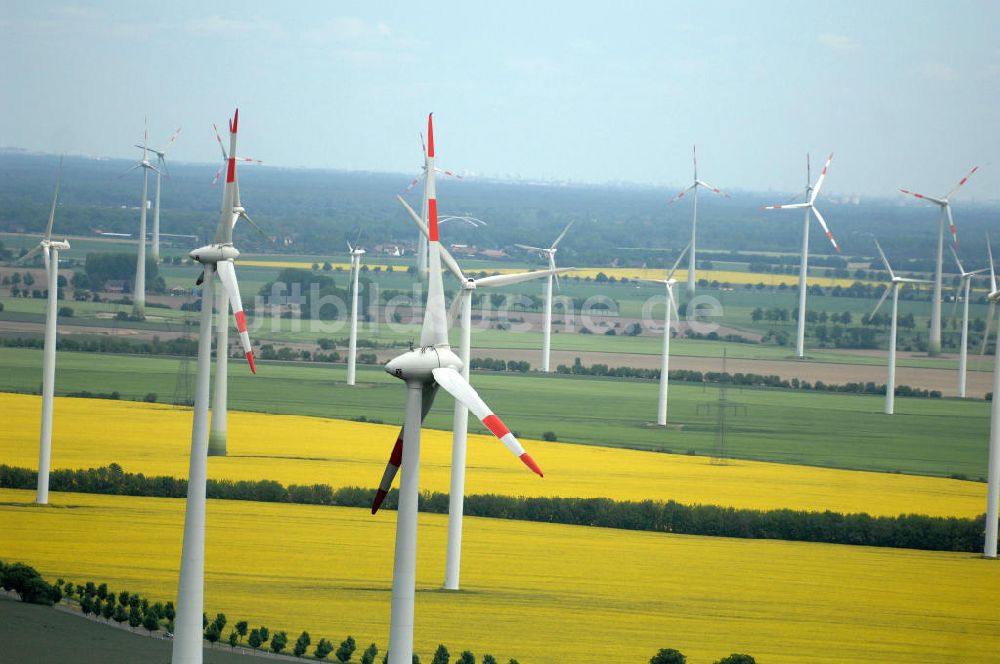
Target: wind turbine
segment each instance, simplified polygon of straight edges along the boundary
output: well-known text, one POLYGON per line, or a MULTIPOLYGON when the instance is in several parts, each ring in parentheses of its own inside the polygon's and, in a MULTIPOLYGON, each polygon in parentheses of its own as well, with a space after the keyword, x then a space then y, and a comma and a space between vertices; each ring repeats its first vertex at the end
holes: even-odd
POLYGON ((807 202, 803 203, 769 206, 764 210, 779 209, 804 209, 803 233, 799 281, 799 292, 798 321, 796 344, 796 357, 804 359, 804 341, 806 313, 809 233, 809 226, 810 214, 813 213, 836 251, 840 254, 840 249, 815 203, 827 174, 829 166, 832 160, 833 153, 830 153, 821 173, 814 186, 810 186, 811 177, 809 163, 809 158, 807 153, 807 185, 806 190, 807 202))
POLYGON ((545 295, 543 331, 543 350, 541 371, 550 372, 550 347, 553 297, 552 296, 553 286, 553 277, 558 284, 558 276, 556 272, 555 257, 558 245, 573 224, 572 220, 564 229, 549 248, 542 248, 519 244, 514 245, 518 247, 530 251, 536 252, 547 259, 550 273, 547 280, 545 295))
POLYGON ((657 422, 658 426, 666 426, 667 420, 668 379, 669 363, 669 348, 671 333, 671 308, 680 317, 677 307, 673 289, 677 282, 673 276, 684 256, 692 248, 690 242, 680 254, 669 272, 665 280, 658 280, 642 279, 649 283, 664 284, 666 288, 666 294, 667 298, 665 316, 663 346, 661 364, 657 422))
MULTIPOLYGON (((463 517, 468 421, 468 408, 460 401, 456 400, 453 424, 453 439, 446 566, 444 588, 450 590, 458 590, 461 564, 462 522, 463 517)), ((440 252, 445 265, 457 279, 461 288, 453 301, 449 318, 453 318, 456 311, 460 312, 460 358, 463 364, 461 371, 463 377, 468 381, 471 352, 471 305, 472 295, 478 288, 493 288, 507 286, 575 269, 569 268, 489 276, 478 279, 466 276, 450 253, 442 246, 440 252)), ((397 198, 423 235, 429 236, 428 228, 402 197, 397 198)))
MULTIPOLYGON (((174 637, 171 664, 199 664, 203 661, 202 628, 204 597, 205 521, 207 476, 208 418, 214 279, 216 272, 230 299, 241 338, 245 339, 245 349, 250 347, 233 261, 240 255, 232 242, 233 226, 241 214, 236 176, 236 148, 238 117, 238 108, 230 124, 230 147, 226 181, 226 195, 213 243, 192 251, 190 256, 205 267, 199 281, 202 287, 197 375, 187 496, 174 637)), ((253 350, 247 350, 246 355, 251 371, 255 373, 253 350)))
POLYGON ((966 397, 967 359, 969 307, 971 281, 979 274, 987 271, 987 268, 966 272, 959 259, 953 247, 949 247, 959 271, 960 283, 956 293, 956 305, 958 294, 962 291, 963 305, 963 313, 959 365, 959 380, 958 395, 961 399, 966 397))
MULTIPOLYGON (((217 324, 216 361, 213 396, 211 402, 211 419, 208 450, 208 456, 227 456, 228 409, 228 370, 229 326, 227 322, 230 305, 229 299, 225 296, 226 290, 220 279, 216 303, 217 324)), ((242 205, 238 178, 235 174, 230 192, 224 188, 223 197, 223 206, 231 206, 234 212, 232 223, 234 227, 241 218, 266 239, 266 235, 249 216, 242 205), (226 196, 233 196, 234 200, 227 201, 226 196)), ((239 329, 239 320, 237 320, 239 333, 244 352, 250 352, 251 348, 247 331, 239 329)), ((219 141, 227 166, 229 161, 216 128, 216 136, 219 141)), ((261 163, 259 161, 237 157, 237 161, 261 163)))
MULTIPOLYGON (((430 169, 427 145, 425 144, 422 132, 420 135, 424 160, 421 174, 414 178, 404 190, 404 195, 410 191, 423 179, 424 181, 421 218, 426 221, 428 217, 428 203, 426 179, 430 169)), ((417 254, 417 273, 422 280, 427 278, 428 270, 428 241, 421 233, 418 237, 417 254)), ((458 179, 464 179, 463 176, 451 171, 435 167, 435 172, 458 179)), ((440 218, 439 223, 451 219, 451 217, 440 218)))
POLYGON ((152 170, 159 175, 160 171, 149 163, 148 132, 148 126, 144 131, 144 143, 140 146, 143 151, 143 156, 141 161, 126 172, 126 174, 138 168, 143 168, 143 180, 140 219, 140 226, 138 238, 138 252, 135 285, 133 292, 133 308, 136 316, 144 317, 145 295, 145 264, 146 242, 146 227, 148 196, 148 171, 152 170))
POLYGON ((682 199, 688 192, 693 190, 693 218, 690 244, 689 265, 687 275, 687 292, 692 295, 695 291, 696 277, 696 236, 698 205, 698 188, 702 187, 728 198, 728 194, 724 194, 720 189, 698 179, 697 165, 696 146, 693 146, 693 183, 668 202, 668 206, 682 199))
POLYGON ((367 252, 359 247, 353 247, 348 241, 348 246, 350 254, 352 275, 352 298, 351 321, 347 370, 347 385, 355 385, 357 346, 358 288, 359 275, 361 264, 361 257, 367 252))
POLYGON ((890 415, 894 414, 894 398, 897 330, 898 296, 899 289, 906 284, 932 283, 926 280, 898 277, 894 273, 879 243, 875 239, 875 245, 879 252, 882 261, 890 277, 890 281, 870 317, 874 317, 891 290, 893 298, 892 303, 891 325, 888 356, 888 373, 886 387, 885 414, 890 415))
MULTIPOLYGON (((166 147, 161 151, 150 148, 147 149, 157 156, 157 167, 156 186, 153 219, 153 228, 152 235, 151 256, 154 262, 159 262, 159 228, 160 206, 161 178, 163 173, 167 171, 165 157, 166 151, 170 149, 176 140, 182 128, 178 128, 168 141, 166 147)), ((141 148, 145 148, 146 146, 136 144, 135 147, 141 148)))
POLYGON ((422 421, 439 386, 464 404, 527 466, 541 476, 541 470, 499 418, 492 412, 461 373, 465 363, 451 350, 447 336, 447 321, 442 278, 434 168, 434 145, 432 115, 428 116, 428 163, 427 178, 429 266, 428 293, 419 346, 393 359, 385 365, 386 372, 404 381, 406 385, 405 424, 395 444, 372 508, 373 514, 379 508, 398 469, 402 468, 399 495, 394 561, 388 664, 411 664, 413 647, 413 621, 414 611, 420 436, 422 421))
POLYGON ((905 189, 900 189, 901 192, 932 203, 938 206, 940 210, 933 297, 928 351, 930 355, 939 355, 941 348, 941 314, 944 226, 946 217, 953 239, 953 244, 957 245, 957 230, 954 223, 950 203, 950 199, 968 180, 978 169, 977 165, 950 191, 944 196, 939 198, 918 193, 905 189))
POLYGON ((48 504, 50 462, 51 454, 52 420, 54 401, 54 388, 56 353, 57 310, 58 294, 58 253, 60 249, 70 250, 70 244, 66 241, 52 241, 52 231, 61 179, 62 162, 60 159, 60 167, 45 235, 38 245, 18 260, 23 263, 42 253, 48 281, 46 320, 44 337, 42 389, 42 409, 36 503, 42 505, 48 504))
MULTIPOLYGON (((993 398, 991 404, 991 420, 987 477, 988 481, 986 520, 985 529, 984 556, 994 560, 997 556, 998 516, 1000 497, 1000 397, 1000 339, 995 344, 993 383, 993 398)), ((990 292, 988 296, 989 304, 986 330, 983 342, 983 352, 984 354, 996 310, 996 305, 1000 298, 989 236, 987 234, 987 244, 990 267, 990 292)))

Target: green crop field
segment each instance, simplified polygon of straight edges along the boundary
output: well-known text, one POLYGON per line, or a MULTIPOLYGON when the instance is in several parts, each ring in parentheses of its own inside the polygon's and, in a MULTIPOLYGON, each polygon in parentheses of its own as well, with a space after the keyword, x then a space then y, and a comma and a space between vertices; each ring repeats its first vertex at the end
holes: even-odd
MULTIPOLYGON (((897 398, 895 417, 882 414, 883 397, 799 391, 730 388, 728 398, 746 407, 729 413, 724 453, 734 457, 823 466, 938 475, 962 474, 974 479, 985 475, 989 421, 987 402, 946 399, 897 398)), ((561 440, 597 445, 712 455, 716 447, 716 388, 674 383, 670 393, 670 427, 666 430, 653 426, 658 386, 654 381, 626 381, 551 375, 475 373, 473 381, 490 404, 520 436, 539 439, 549 430, 561 440)), ((356 388, 346 387, 343 366, 261 362, 257 376, 250 375, 242 361, 231 359, 229 401, 231 409, 310 415, 348 419, 363 417, 395 424, 402 421, 404 390, 379 367, 361 367, 356 388)), ((123 398, 138 399, 155 392, 161 402, 171 402, 186 372, 179 359, 63 352, 58 356, 57 393, 119 390, 123 398)), ((0 348, 0 390, 35 391, 39 389, 41 353, 35 350, 0 348)), ((452 419, 451 399, 443 394, 426 420, 429 427, 448 430, 452 419)), ((194 360, 185 368, 193 391, 194 360)), ((470 430, 486 433, 477 422, 470 430)))

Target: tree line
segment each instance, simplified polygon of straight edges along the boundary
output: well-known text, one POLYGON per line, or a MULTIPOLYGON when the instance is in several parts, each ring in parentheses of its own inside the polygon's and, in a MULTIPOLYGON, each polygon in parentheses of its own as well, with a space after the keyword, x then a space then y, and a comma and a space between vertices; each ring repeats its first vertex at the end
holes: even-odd
MULTIPOLYGON (((33 568, 21 562, 7 564, 0 560, 0 588, 17 593, 21 601, 51 606, 64 601, 76 603, 83 615, 109 623, 128 624, 133 632, 141 626, 150 635, 161 630, 173 634, 176 611, 173 602, 152 601, 126 589, 119 592, 109 589, 108 584, 89 581, 79 584, 59 578, 54 584, 48 582, 33 568)), ((264 625, 252 628, 245 619, 232 624, 227 637, 222 639, 229 621, 224 613, 217 613, 212 620, 203 612, 203 638, 212 646, 222 641, 232 648, 245 645, 254 650, 268 650, 276 655, 285 654, 290 645, 288 631, 272 631, 264 625)), ((350 634, 338 646, 323 637, 314 643, 310 632, 303 630, 290 647, 290 655, 325 660, 332 653, 336 661, 349 664, 357 650, 357 643, 350 634), (315 649, 308 655, 310 645, 315 649)), ((380 648, 372 642, 360 655, 359 664, 375 664, 380 648)), ((431 664, 448 664, 450 657, 447 647, 442 644, 438 646, 431 664)), ((476 664, 475 656, 467 649, 456 662, 460 664, 476 664)), ((496 658, 487 653, 481 660, 482 664, 497 664, 496 658)), ((512 657, 507 664, 519 664, 512 657)), ((419 655, 412 660, 419 664, 419 655)))
MULTIPOLYGON (((973 552, 981 550, 986 515, 974 518, 934 517, 924 515, 872 516, 866 513, 843 514, 831 511, 815 512, 788 509, 760 510, 709 505, 687 505, 671 500, 618 501, 606 498, 519 497, 486 494, 466 496, 464 514, 471 516, 668 533, 758 539, 771 539, 914 549, 973 552)), ((207 480, 208 498, 369 508, 376 490, 370 488, 346 487, 336 489, 324 484, 286 486, 274 480, 207 480)), ((117 463, 98 468, 50 471, 50 489, 56 491, 155 497, 181 498, 187 496, 187 480, 125 472, 117 463)), ((36 486, 37 471, 0 464, 0 488, 31 489, 36 486)), ((429 513, 446 514, 449 507, 448 493, 422 492, 419 509, 429 513)), ((396 509, 398 492, 393 488, 383 506, 396 509)))
MULTIPOLYGON (((727 384, 743 387, 822 391, 860 394, 885 395, 887 385, 871 382, 851 382, 843 384, 826 383, 818 380, 814 383, 796 378, 783 379, 776 375, 768 375, 738 372, 734 373, 678 369, 668 371, 668 378, 672 381, 696 383, 727 384)), ((563 374, 623 378, 646 380, 659 380, 661 371, 657 368, 613 367, 603 364, 583 365, 580 358, 575 358, 573 366, 557 365, 556 372, 563 374)), ((937 390, 926 390, 905 385, 896 385, 895 396, 934 398, 942 398, 942 393, 937 390)))

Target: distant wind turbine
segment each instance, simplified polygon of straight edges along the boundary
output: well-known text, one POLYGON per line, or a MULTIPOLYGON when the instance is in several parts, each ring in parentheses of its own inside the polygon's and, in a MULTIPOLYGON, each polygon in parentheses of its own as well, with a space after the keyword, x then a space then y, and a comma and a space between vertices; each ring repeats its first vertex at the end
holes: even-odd
POLYGON ((840 254, 840 249, 815 203, 826 177, 833 156, 831 152, 815 186, 811 186, 809 158, 807 153, 807 170, 806 203, 779 205, 765 207, 766 210, 777 209, 804 209, 803 236, 800 263, 798 321, 796 344, 796 357, 804 359, 804 341, 806 314, 809 234, 809 227, 810 213, 815 214, 818 221, 836 251, 840 254))
POLYGON ((671 309, 680 316, 678 311, 674 294, 674 287, 677 282, 673 276, 684 256, 691 248, 690 243, 680 254, 664 280, 642 279, 648 283, 663 284, 666 288, 666 305, 661 363, 657 422, 658 426, 666 426, 667 422, 668 379, 669 365, 669 352, 671 332, 671 309))
POLYGON ((148 154, 148 126, 144 131, 144 139, 141 148, 143 152, 142 160, 126 172, 126 174, 138 168, 143 168, 143 177, 142 196, 140 210, 140 227, 138 237, 138 251, 135 284, 133 291, 133 307, 135 315, 144 318, 145 294, 146 225, 148 201, 148 171, 152 170, 159 175, 160 171, 149 163, 148 154))
POLYGON ((687 291, 690 296, 695 292, 696 276, 696 240, 698 205, 698 192, 699 186, 715 193, 729 198, 728 194, 724 194, 721 190, 699 179, 696 152, 696 146, 693 146, 693 183, 683 190, 667 204, 669 205, 682 199, 688 192, 693 190, 693 218, 690 245, 689 262, 687 276, 687 291))
POLYGON ((352 246, 348 241, 349 252, 351 263, 352 295, 351 318, 347 371, 347 384, 351 386, 355 385, 357 350, 357 337, 358 303, 359 294, 358 287, 361 264, 361 257, 366 253, 364 249, 352 246))
POLYGON ((948 222, 952 236, 954 245, 958 245, 957 232, 951 210, 950 199, 968 180, 978 169, 977 165, 950 191, 945 196, 938 198, 918 193, 905 189, 899 189, 903 193, 929 202, 938 206, 940 210, 933 297, 928 351, 930 355, 938 355, 941 350, 941 314, 944 226, 946 217, 948 222))
POLYGON ((971 281, 981 273, 986 272, 988 268, 966 272, 963 267, 954 248, 949 247, 959 271, 960 283, 956 291, 956 305, 960 292, 963 302, 963 311, 959 366, 959 378, 958 397, 966 398, 968 329, 971 281))
POLYGON ((522 249, 535 252, 547 258, 548 266, 550 273, 547 279, 545 294, 543 332, 542 372, 550 372, 550 349, 552 321, 553 295, 553 278, 559 285, 559 277, 556 271, 555 256, 558 251, 557 247, 573 224, 571 220, 549 248, 542 248, 519 244, 514 245, 522 249))
MULTIPOLYGON (((157 165, 156 188, 154 200, 153 227, 152 233, 151 258, 158 263, 160 255, 160 235, 159 231, 161 182, 162 174, 167 172, 166 162, 165 157, 166 153, 175 142, 182 128, 178 128, 168 141, 166 147, 161 151, 151 148, 147 148, 157 156, 157 165)), ((135 147, 141 148, 146 147, 137 144, 135 147)))
POLYGON ((899 289, 906 284, 918 284, 931 283, 931 281, 899 277, 895 275, 879 243, 875 240, 876 247, 891 280, 870 316, 874 317, 891 290, 893 298, 892 302, 891 325, 888 355, 888 371, 886 387, 885 413, 891 416, 894 412, 894 399, 897 329, 898 299, 899 289))
POLYGON ((70 250, 70 245, 65 239, 61 241, 52 241, 52 232, 61 179, 62 161, 61 160, 45 236, 36 247, 19 259, 18 263, 24 263, 41 253, 44 261, 48 285, 45 329, 44 334, 42 387, 42 407, 36 503, 42 505, 48 505, 49 481, 51 454, 52 422, 54 406, 54 389, 56 354, 57 313, 58 293, 58 253, 60 249, 70 250))

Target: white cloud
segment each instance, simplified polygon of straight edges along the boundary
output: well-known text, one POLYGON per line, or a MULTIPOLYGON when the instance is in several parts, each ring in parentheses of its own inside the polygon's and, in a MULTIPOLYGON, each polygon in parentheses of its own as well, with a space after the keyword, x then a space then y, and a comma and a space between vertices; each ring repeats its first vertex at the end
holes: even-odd
POLYGON ((856 40, 851 37, 844 35, 828 33, 818 35, 817 40, 820 44, 834 50, 844 52, 856 51, 860 49, 860 45, 856 40))
POLYGON ((227 17, 215 15, 201 18, 186 22, 185 29, 189 32, 201 35, 227 35, 255 33, 265 33, 276 36, 283 33, 281 26, 276 23, 257 17, 248 19, 227 17))
POLYGON ((959 77, 959 71, 950 65, 938 62, 926 63, 919 68, 918 73, 923 76, 938 81, 956 81, 959 77))

